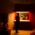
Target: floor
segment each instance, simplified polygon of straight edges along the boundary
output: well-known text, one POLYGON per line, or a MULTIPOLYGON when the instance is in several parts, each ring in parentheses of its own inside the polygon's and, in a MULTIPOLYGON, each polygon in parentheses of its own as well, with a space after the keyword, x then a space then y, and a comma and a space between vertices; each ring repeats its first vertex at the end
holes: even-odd
POLYGON ((18 30, 19 33, 15 34, 15 30, 11 30, 11 35, 29 35, 33 32, 35 31, 23 30, 18 30))

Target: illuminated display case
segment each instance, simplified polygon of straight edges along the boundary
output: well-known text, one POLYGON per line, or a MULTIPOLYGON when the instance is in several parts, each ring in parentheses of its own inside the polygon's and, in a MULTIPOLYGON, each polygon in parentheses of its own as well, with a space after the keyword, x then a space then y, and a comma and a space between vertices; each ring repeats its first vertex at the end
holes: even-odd
MULTIPOLYGON (((29 12, 27 11, 17 11, 15 14, 17 15, 18 12, 19 14, 20 21, 28 21, 26 22, 30 21, 29 18, 29 12)), ((17 19, 13 20, 16 21, 16 20, 17 19)), ((16 16, 15 17, 16 19, 16 16)))
MULTIPOLYGON (((32 26, 30 22, 30 12, 28 11, 16 11, 15 13, 15 17, 14 24, 15 22, 14 30, 16 26, 16 18, 18 12, 19 14, 20 23, 19 26, 19 30, 31 30, 32 28, 32 26)), ((17 19, 18 19, 18 18, 17 17, 17 19)))

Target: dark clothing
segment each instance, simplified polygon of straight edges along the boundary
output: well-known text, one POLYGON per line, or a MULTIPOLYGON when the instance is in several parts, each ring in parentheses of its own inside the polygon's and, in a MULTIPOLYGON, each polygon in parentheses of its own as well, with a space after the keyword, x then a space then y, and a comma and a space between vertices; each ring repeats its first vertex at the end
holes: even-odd
POLYGON ((18 33, 19 21, 19 16, 16 16, 16 33, 18 33))

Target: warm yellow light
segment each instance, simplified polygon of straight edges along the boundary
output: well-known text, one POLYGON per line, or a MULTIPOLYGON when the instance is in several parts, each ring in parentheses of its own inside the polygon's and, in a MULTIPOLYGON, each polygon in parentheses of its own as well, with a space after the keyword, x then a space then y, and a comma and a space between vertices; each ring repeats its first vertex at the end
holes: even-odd
POLYGON ((8 27, 9 30, 13 28, 14 24, 14 11, 13 13, 9 13, 8 16, 8 23, 9 29, 8 27))

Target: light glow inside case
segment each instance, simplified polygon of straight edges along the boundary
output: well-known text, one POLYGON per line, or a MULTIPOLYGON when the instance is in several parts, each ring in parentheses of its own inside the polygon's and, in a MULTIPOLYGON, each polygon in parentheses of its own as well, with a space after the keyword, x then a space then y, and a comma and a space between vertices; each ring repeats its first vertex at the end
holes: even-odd
MULTIPOLYGON (((23 21, 27 22, 31 21, 29 19, 29 12, 27 11, 17 11, 15 14, 19 13, 19 16, 20 22, 24 22, 23 21)), ((16 21, 16 20, 17 19, 13 20, 16 21)), ((16 16, 15 17, 16 19, 16 16)))

